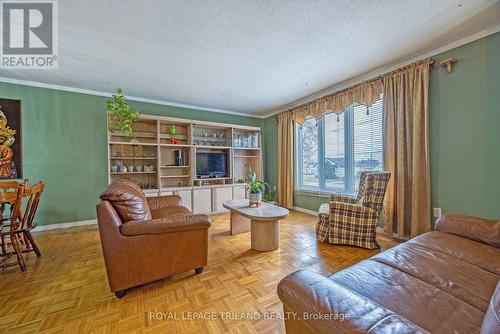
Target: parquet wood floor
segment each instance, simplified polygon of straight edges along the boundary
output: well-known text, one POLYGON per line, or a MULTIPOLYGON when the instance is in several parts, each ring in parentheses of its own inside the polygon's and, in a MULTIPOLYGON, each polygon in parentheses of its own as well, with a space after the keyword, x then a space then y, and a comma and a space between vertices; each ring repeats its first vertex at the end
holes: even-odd
MULTIPOLYGON (((28 271, 22 274, 18 267, 0 269, 0 333, 9 333, 185 333, 284 333, 284 324, 282 320, 268 319, 282 314, 282 307, 276 292, 276 287, 281 278, 298 269, 306 269, 329 275, 379 252, 350 247, 318 244, 314 232, 316 217, 293 211, 288 218, 282 221, 280 249, 263 254, 250 249, 250 232, 234 236, 229 236, 229 214, 214 216, 209 238, 209 263, 201 275, 195 275, 193 271, 185 273, 129 291, 123 299, 118 299, 109 291, 100 244, 98 231, 96 226, 51 231, 36 233, 35 237, 43 255, 38 259, 32 252, 28 256, 28 271), (193 319, 198 316, 213 317, 209 320, 193 319), (177 319, 169 319, 175 315, 177 319)), ((379 241, 384 249, 395 245, 394 241, 381 237, 379 241)))

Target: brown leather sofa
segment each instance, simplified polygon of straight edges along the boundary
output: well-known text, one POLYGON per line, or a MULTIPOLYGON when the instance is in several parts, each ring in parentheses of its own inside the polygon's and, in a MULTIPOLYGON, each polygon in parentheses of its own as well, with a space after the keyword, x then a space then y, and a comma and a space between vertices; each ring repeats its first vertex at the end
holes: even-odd
POLYGON ((284 306, 286 330, 288 334, 301 333, 500 333, 500 221, 490 220, 454 214, 439 218, 435 231, 426 233, 328 277, 307 271, 298 271, 287 276, 278 284, 278 294, 284 306))
POLYGON ((193 214, 186 208, 182 206, 182 199, 178 196, 166 196, 146 198, 139 186, 130 181, 121 180, 111 183, 100 196, 101 200, 97 205, 97 218, 107 274, 111 291, 120 299, 125 295, 128 288, 161 279, 182 272, 194 269, 198 275, 207 264, 208 236, 208 229, 211 225, 208 215, 193 214))

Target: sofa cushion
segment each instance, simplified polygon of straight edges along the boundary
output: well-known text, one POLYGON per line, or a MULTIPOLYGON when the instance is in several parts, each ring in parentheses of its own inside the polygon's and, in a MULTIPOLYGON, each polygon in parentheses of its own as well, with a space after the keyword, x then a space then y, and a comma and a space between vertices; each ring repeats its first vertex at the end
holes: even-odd
POLYGON ((426 331, 402 317, 370 300, 319 274, 304 270, 300 270, 289 275, 279 282, 277 289, 279 298, 285 306, 291 308, 295 312, 294 317, 302 319, 311 314, 335 316, 330 318, 314 320, 313 316, 306 320, 309 332, 324 333, 427 333, 426 331))
POLYGON ((485 315, 481 329, 481 334, 500 333, 500 280, 496 287, 496 289, 492 297, 487 311, 485 315))
POLYGON ((463 302, 475 307, 486 313, 486 311, 497 282, 500 277, 496 274, 486 271, 481 268, 445 253, 437 252, 431 249, 427 248, 425 243, 405 243, 397 247, 395 247, 373 257, 372 260, 378 261, 410 275, 443 291, 463 302))
POLYGON ((190 210, 183 206, 168 206, 170 207, 166 207, 154 210, 151 210, 151 214, 153 219, 156 219, 172 217, 189 215, 191 214, 190 210))
POLYGON ((111 183, 100 196, 101 200, 109 201, 120 217, 121 222, 150 220, 152 217, 145 195, 139 186, 128 180, 119 180, 111 183))
POLYGON ((120 226, 120 231, 123 235, 130 236, 148 235, 169 233, 204 229, 208 229, 211 225, 210 218, 204 214, 195 214, 191 215, 187 215, 174 217, 170 217, 145 221, 130 221, 125 223, 120 226))
POLYGON ((457 235, 466 238, 484 243, 494 247, 500 248, 500 221, 464 215, 462 214, 447 214, 441 217, 440 217, 436 224, 436 230, 442 232, 457 235))
POLYGON ((335 282, 398 314, 431 333, 476 333, 480 331, 482 321, 485 313, 477 308, 440 289, 409 274, 401 271, 391 266, 373 259, 365 260, 329 277, 335 282))
POLYGON ((451 234, 433 231, 433 232, 425 233, 405 243, 408 244, 418 244, 422 245, 436 253, 436 252, 447 254, 454 257, 490 272, 500 276, 500 249, 486 245, 486 244, 451 234))

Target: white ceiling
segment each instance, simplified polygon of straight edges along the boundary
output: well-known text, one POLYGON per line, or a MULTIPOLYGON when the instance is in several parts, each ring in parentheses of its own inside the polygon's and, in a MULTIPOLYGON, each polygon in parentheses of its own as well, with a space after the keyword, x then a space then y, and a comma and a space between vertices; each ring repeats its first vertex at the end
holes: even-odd
POLYGON ((499 24, 500 20, 499 2, 492 0, 375 0, 299 1, 277 0, 213 0, 143 1, 59 0, 59 70, 32 70, 0 71, 2 77, 111 93, 119 86, 130 96, 260 115, 284 107, 301 98, 379 67, 403 61, 499 24))

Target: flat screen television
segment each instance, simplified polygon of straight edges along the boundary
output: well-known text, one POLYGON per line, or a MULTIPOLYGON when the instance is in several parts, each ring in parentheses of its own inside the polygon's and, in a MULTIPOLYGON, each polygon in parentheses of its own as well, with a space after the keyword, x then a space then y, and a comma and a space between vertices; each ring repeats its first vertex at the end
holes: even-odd
POLYGON ((228 165, 227 153, 215 152, 196 152, 196 172, 197 178, 225 177, 229 176, 228 165))

